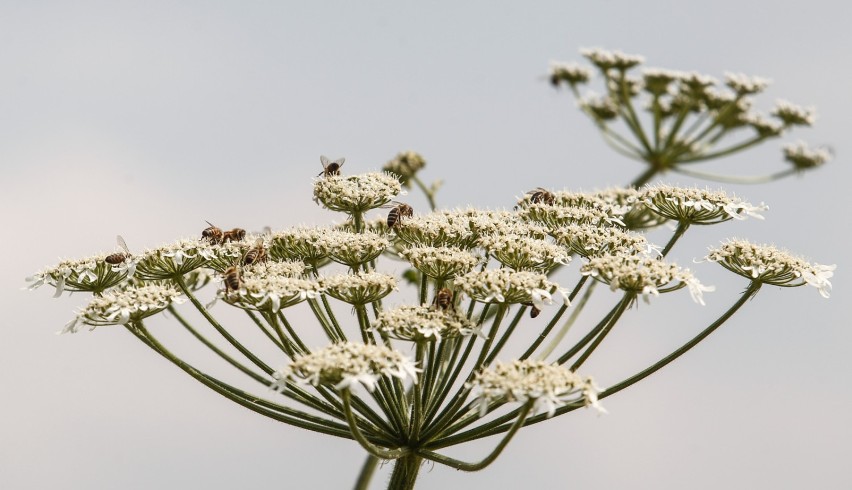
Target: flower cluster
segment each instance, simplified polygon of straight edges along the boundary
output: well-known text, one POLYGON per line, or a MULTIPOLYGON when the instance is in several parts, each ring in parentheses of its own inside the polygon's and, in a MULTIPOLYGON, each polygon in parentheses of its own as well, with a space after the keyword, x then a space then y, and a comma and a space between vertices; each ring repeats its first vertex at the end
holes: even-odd
POLYGON ((733 219, 742 220, 748 217, 764 219, 759 213, 769 208, 762 203, 758 205, 753 205, 735 197, 729 196, 723 191, 712 191, 705 189, 674 187, 666 185, 648 186, 641 195, 647 208, 663 217, 683 223, 704 225, 719 223, 733 219))
POLYGON ((599 390, 592 378, 581 376, 564 367, 539 361, 521 360, 505 364, 498 362, 492 367, 477 373, 469 384, 481 417, 485 415, 493 403, 512 402, 526 403, 533 401, 533 412, 545 412, 549 418, 554 415, 557 408, 569 404, 581 402, 586 406, 591 406, 602 412, 606 412, 598 401, 599 390))
POLYGON ((271 388, 283 392, 288 384, 310 384, 316 386, 330 386, 338 390, 347 390, 356 385, 362 385, 370 391, 374 390, 378 381, 381 376, 394 377, 404 381, 409 379, 416 383, 419 370, 413 362, 398 352, 384 346, 347 342, 331 345, 315 352, 298 357, 290 364, 276 371, 273 375, 275 380, 271 388))
POLYGON ((650 295, 656 296, 661 293, 676 290, 686 286, 695 302, 704 305, 703 292, 713 291, 715 287, 702 285, 692 274, 688 269, 683 269, 674 264, 668 263, 655 258, 633 255, 605 255, 607 256, 592 257, 581 268, 581 273, 592 277, 609 285, 612 290, 618 289, 642 295, 647 302, 650 295))
POLYGON ((81 324, 86 324, 91 326, 120 325, 138 321, 160 312, 173 303, 178 304, 184 302, 178 290, 171 286, 153 283, 140 286, 129 286, 125 288, 114 289, 99 296, 93 296, 89 303, 78 312, 74 320, 67 324, 61 333, 72 333, 77 332, 81 324))
POLYGON ((383 171, 394 174, 398 177, 403 187, 410 188, 409 180, 417 174, 424 167, 426 163, 424 159, 420 154, 413 151, 406 151, 398 154, 384 165, 382 169, 383 171))
POLYGON ((563 247, 538 238, 515 234, 495 235, 482 236, 477 243, 499 262, 507 267, 517 270, 529 270, 543 272, 548 272, 558 265, 568 265, 570 261, 569 253, 563 247))
POLYGON ((480 256, 472 252, 453 247, 441 247, 419 246, 404 249, 400 252, 400 256, 406 259, 417 269, 427 276, 442 282, 453 278, 458 275, 466 273, 482 261, 480 256))
POLYGON ((562 297, 564 304, 569 305, 567 292, 554 283, 548 280, 546 275, 537 272, 527 271, 515 271, 511 269, 489 269, 481 271, 473 271, 457 278, 454 283, 458 289, 473 299, 486 303, 519 304, 531 304, 540 310, 544 306, 552 303, 551 293, 558 292, 562 297))
POLYGON ((800 141, 796 143, 785 145, 782 149, 785 160, 792 164, 796 170, 800 171, 818 167, 829 161, 832 157, 831 151, 826 148, 811 148, 804 142, 800 141))
POLYGON ((828 298, 831 290, 830 280, 837 265, 830 265, 812 264, 799 257, 792 255, 788 252, 769 245, 757 245, 745 240, 731 240, 723 243, 719 248, 711 249, 705 259, 718 263, 732 272, 756 282, 785 287, 794 287, 806 284, 816 287, 823 297, 828 298))
POLYGON ((314 200, 330 210, 351 214, 360 213, 386 205, 394 197, 400 194, 402 190, 400 182, 394 174, 373 172, 364 174, 348 176, 328 176, 318 179, 314 185, 314 200))
POLYGON ((377 301, 387 295, 396 288, 396 280, 393 276, 376 272, 359 272, 355 274, 342 274, 320 278, 319 283, 321 288, 329 295, 341 301, 354 305, 362 305, 377 301))
POLYGON ((35 289, 47 284, 56 287, 54 297, 58 297, 65 291, 76 292, 92 292, 98 294, 108 289, 116 286, 129 279, 133 270, 129 267, 124 266, 125 262, 117 266, 109 264, 105 261, 107 254, 100 254, 94 256, 73 260, 64 260, 52 267, 47 268, 27 278, 27 282, 31 282, 29 289, 35 289))
POLYGON ((439 341, 445 338, 461 337, 481 333, 474 323, 463 314, 451 308, 445 310, 436 308, 432 306, 402 306, 397 308, 379 313, 374 324, 375 329, 397 339, 412 341, 439 341))
POLYGON ((187 238, 153 249, 147 250, 140 256, 137 268, 137 276, 144 280, 154 280, 175 279, 207 265, 218 256, 219 246, 210 244, 209 242, 196 239, 187 238))

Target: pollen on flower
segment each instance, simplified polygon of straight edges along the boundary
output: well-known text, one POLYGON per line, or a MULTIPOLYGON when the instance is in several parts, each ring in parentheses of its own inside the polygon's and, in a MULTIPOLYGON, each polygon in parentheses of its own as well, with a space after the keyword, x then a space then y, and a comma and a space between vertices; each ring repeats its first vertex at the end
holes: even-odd
POLYGON ((551 418, 558 408, 569 404, 580 403, 586 406, 591 406, 602 412, 606 412, 599 403, 598 398, 599 389, 592 378, 579 375, 562 366, 546 363, 542 361, 525 360, 521 361, 516 360, 506 364, 498 362, 493 366, 476 374, 473 380, 467 385, 471 390, 471 395, 475 397, 475 403, 479 410, 480 416, 484 416, 489 410, 491 404, 507 402, 533 403, 533 412, 544 412, 551 418))
POLYGON ((764 219, 759 213, 769 208, 762 203, 758 205, 753 205, 733 196, 729 196, 723 191, 713 191, 706 189, 673 187, 666 185, 648 186, 643 192, 642 196, 645 203, 649 209, 663 217, 684 223, 705 225, 719 223, 733 219, 742 220, 748 217, 764 219))
POLYGON ((441 281, 446 281, 458 275, 466 273, 482 261, 482 257, 472 252, 453 247, 441 247, 419 246, 404 249, 399 252, 402 257, 406 259, 417 269, 429 277, 441 281))
POLYGON ((346 342, 331 345, 315 352, 298 357, 289 365, 272 373, 275 380, 270 388, 283 392, 289 384, 310 384, 316 386, 330 386, 338 390, 350 389, 356 385, 361 385, 372 392, 381 376, 394 377, 404 381, 409 379, 416 383, 419 370, 412 361, 400 353, 385 346, 346 342))
POLYGON ((756 282, 785 287, 794 287, 807 284, 816 287, 823 297, 828 298, 831 290, 830 280, 837 265, 812 264, 801 258, 793 255, 786 251, 770 245, 759 245, 740 239, 733 239, 723 243, 720 247, 711 250, 705 258, 710 261, 716 262, 732 272, 756 282))
POLYGON ((184 301, 177 289, 172 286, 157 284, 149 284, 141 286, 131 286, 110 290, 99 296, 94 296, 87 305, 78 312, 75 319, 64 327, 61 333, 76 333, 82 323, 94 327, 98 326, 124 324, 133 321, 138 321, 158 313, 173 303, 179 304, 184 301))
POLYGON ((481 333, 473 321, 469 320, 465 315, 452 309, 444 310, 425 305, 423 306, 402 306, 391 310, 380 312, 377 316, 374 328, 396 339, 412 341, 439 341, 443 338, 453 338, 467 336, 481 333))
POLYGON ((383 206, 389 202, 402 191, 401 183, 395 175, 387 173, 372 172, 358 175, 346 176, 333 176, 317 179, 314 184, 314 199, 328 209, 352 214, 359 213, 383 206))
POLYGON ((522 304, 530 304, 540 309, 553 302, 551 294, 557 291, 561 296, 564 304, 569 305, 567 293, 556 284, 548 280, 546 275, 537 272, 527 271, 516 271, 507 268, 478 271, 473 271, 456 278, 454 284, 462 292, 474 299, 485 303, 522 304))
POLYGON ((689 270, 653 257, 630 255, 608 255, 589 258, 588 262, 581 267, 581 274, 590 276, 609 285, 611 290, 619 289, 641 295, 647 301, 651 295, 656 296, 662 293, 687 287, 693 300, 704 306, 703 293, 713 291, 715 287, 702 285, 689 270))
POLYGON ((325 290, 327 294, 341 301, 354 305, 362 305, 376 301, 384 297, 396 288, 396 280, 393 276, 376 272, 359 272, 355 274, 342 274, 321 278, 319 281, 321 288, 325 290))

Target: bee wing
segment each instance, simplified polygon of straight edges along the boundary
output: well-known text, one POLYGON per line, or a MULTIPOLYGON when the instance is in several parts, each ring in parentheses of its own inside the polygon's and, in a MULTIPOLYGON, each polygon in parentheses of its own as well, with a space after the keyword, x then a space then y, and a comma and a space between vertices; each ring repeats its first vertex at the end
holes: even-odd
POLYGON ((127 253, 130 254, 129 248, 127 246, 125 242, 125 241, 121 235, 117 235, 116 237, 118 246, 127 253))
POLYGON ((210 224, 210 228, 211 227, 215 228, 215 225, 214 225, 208 221, 206 220, 205 219, 206 224, 207 222, 209 226, 210 224))
POLYGON ((338 159, 331 163, 335 163, 338 164, 339 167, 342 167, 345 161, 345 157, 342 157, 338 159))
POLYGON ((264 242, 262 237, 258 237, 255 241, 255 247, 262 247, 264 242))
POLYGON ((320 155, 320 160, 323 166, 323 168, 326 168, 331 163, 329 159, 324 155, 320 155))

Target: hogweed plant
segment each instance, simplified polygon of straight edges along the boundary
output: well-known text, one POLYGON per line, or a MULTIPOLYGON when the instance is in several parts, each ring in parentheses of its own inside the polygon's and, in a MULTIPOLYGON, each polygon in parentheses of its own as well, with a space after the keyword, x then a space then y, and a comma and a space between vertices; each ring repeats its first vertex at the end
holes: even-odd
MULTIPOLYGON (((581 97, 580 108, 596 122, 606 140, 620 152, 645 163, 648 168, 627 187, 584 192, 536 188, 523 195, 510 210, 465 209, 435 210, 438 182, 428 186, 419 179, 426 162, 415 152, 401 153, 379 172, 346 176, 342 160, 322 159, 323 171, 313 180, 315 202, 346 217, 342 225, 292 228, 257 234, 208 226, 196 236, 132 254, 122 243, 122 251, 62 262, 33 275, 31 288, 50 284, 58 297, 64 292, 91 292, 90 302, 79 309, 62 333, 118 325, 199 382, 230 400, 274 420, 324 434, 354 440, 368 455, 354 488, 366 489, 379 461, 394 461, 388 489, 412 489, 423 463, 429 461, 464 471, 478 471, 492 463, 520 429, 582 408, 605 412, 602 400, 650 376, 695 346, 729 319, 765 285, 788 287, 811 285, 828 298, 833 267, 812 263, 772 246, 732 238, 710 248, 705 257, 746 280, 741 297, 682 346, 611 386, 600 387, 583 367, 639 300, 653 304, 657 295, 685 290, 700 308, 712 286, 704 285, 691 270, 669 261, 668 254, 690 227, 716 225, 733 220, 760 219, 767 206, 748 202, 725 191, 647 183, 667 170, 693 174, 690 165, 735 153, 813 121, 813 112, 782 101, 768 118, 751 111, 751 97, 767 86, 763 79, 728 74, 724 92, 706 75, 653 69, 631 75, 641 57, 591 49, 585 53, 607 90, 602 98, 581 97), (225 382, 179 357, 157 338, 147 319, 165 312, 220 360, 246 376, 248 388, 225 382), (254 331, 276 354, 265 359, 245 345, 246 329, 218 321, 217 310, 228 307, 243 311, 254 331), (469 463, 446 455, 446 448, 495 435, 491 451, 469 463), (584 320, 581 313, 599 282, 608 287, 609 311, 600 319, 584 320), (424 192, 432 210, 420 213, 398 199, 412 185, 424 192), (666 224, 674 231, 661 247, 648 241, 645 231, 666 224), (191 322, 185 310, 196 310, 218 337, 213 341, 191 322), (329 345, 312 349, 304 339, 320 331, 329 345), (395 291, 408 288, 415 299, 409 305, 395 291), (366 213, 382 208, 380 220, 367 219, 366 213), (569 328, 577 339, 566 343, 569 328)), ((784 150, 792 167, 760 181, 820 166, 829 155, 799 144, 784 150)), ((579 95, 579 86, 590 81, 594 72, 575 64, 554 64, 550 81, 579 95)))

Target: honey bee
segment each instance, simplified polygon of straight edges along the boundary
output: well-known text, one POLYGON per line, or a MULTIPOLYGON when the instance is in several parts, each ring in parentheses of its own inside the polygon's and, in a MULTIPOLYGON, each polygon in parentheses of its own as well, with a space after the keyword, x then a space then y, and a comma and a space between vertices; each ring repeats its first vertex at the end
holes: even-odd
POLYGON ((202 240, 205 239, 209 240, 213 244, 218 244, 222 243, 224 235, 223 231, 208 221, 206 221, 210 226, 202 231, 202 240))
POLYGON ((435 307, 443 310, 452 309, 454 308, 453 295, 453 291, 447 288, 441 288, 437 292, 433 303, 435 307))
POLYGON ((263 238, 257 238, 253 247, 247 250, 241 261, 243 266, 254 264, 267 261, 267 253, 263 243, 263 238))
POLYGON ((413 216, 413 208, 407 204, 394 201, 393 206, 387 205, 384 207, 391 207, 387 217, 387 224, 388 228, 392 228, 404 218, 409 218, 413 216))
POLYGON ((246 234, 246 230, 239 228, 235 228, 228 231, 224 231, 222 235, 222 243, 227 243, 231 241, 240 241, 244 238, 246 234))
POLYGON ((104 258, 104 262, 113 265, 117 265, 122 263, 131 256, 130 252, 123 238, 119 235, 115 238, 117 238, 117 243, 123 252, 114 253, 104 258))
POLYGON ((223 281, 225 285, 225 294, 227 295, 231 292, 239 290, 242 284, 241 272, 238 266, 234 265, 225 270, 223 274, 223 281))
POLYGON ((340 169, 343 165, 345 161, 344 157, 331 161, 325 156, 321 154, 320 159, 323 166, 323 171, 316 176, 322 176, 327 177, 340 175, 340 169))
POLYGON ((549 191, 541 187, 537 187, 537 188, 530 191, 525 194, 530 197, 529 198, 530 203, 542 203, 548 205, 552 205, 555 203, 556 199, 555 195, 549 191))

